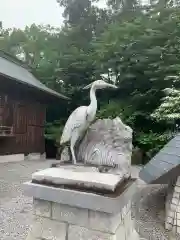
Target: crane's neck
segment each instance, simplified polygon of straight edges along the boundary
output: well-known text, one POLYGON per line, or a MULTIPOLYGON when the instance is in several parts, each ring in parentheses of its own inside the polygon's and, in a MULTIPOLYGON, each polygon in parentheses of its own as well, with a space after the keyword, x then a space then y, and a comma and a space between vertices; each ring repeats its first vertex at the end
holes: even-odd
POLYGON ((90 105, 88 107, 88 115, 92 116, 94 118, 96 114, 97 108, 97 103, 96 94, 96 90, 94 86, 92 86, 90 92, 90 105))

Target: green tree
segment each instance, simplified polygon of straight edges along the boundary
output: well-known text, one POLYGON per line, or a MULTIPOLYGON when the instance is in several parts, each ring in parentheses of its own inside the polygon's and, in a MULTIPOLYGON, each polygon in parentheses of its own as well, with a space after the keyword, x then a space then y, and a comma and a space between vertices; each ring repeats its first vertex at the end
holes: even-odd
POLYGON ((180 118, 180 90, 174 89, 175 88, 170 88, 164 90, 166 96, 162 98, 162 101, 160 105, 160 106, 150 115, 158 121, 166 121, 171 123, 175 126, 176 123, 179 122, 180 118))
POLYGON ((48 111, 50 116, 46 133, 46 137, 57 138, 62 127, 71 111, 78 106, 87 103, 89 96, 81 91, 82 87, 92 81, 99 78, 102 74, 107 76, 109 81, 113 81, 119 86, 118 90, 113 92, 103 91, 97 94, 100 105, 100 110, 97 117, 114 117, 118 115, 128 124, 134 129, 134 145, 138 146, 146 152, 153 154, 170 138, 172 130, 172 123, 164 119, 158 119, 158 114, 162 116, 162 109, 164 103, 167 109, 167 114, 171 113, 178 114, 178 91, 171 99, 171 94, 163 100, 164 94, 163 90, 167 88, 180 90, 179 72, 180 52, 179 44, 180 34, 179 28, 180 24, 180 10, 174 6, 179 3, 177 1, 172 4, 160 1, 149 6, 142 7, 138 1, 109 1, 109 9, 101 9, 94 5, 94 1, 86 0, 76 0, 72 1, 62 0, 58 0, 59 4, 65 8, 64 12, 65 22, 61 29, 56 29, 49 26, 39 26, 33 25, 23 30, 16 29, 10 30, 1 30, 3 36, 0 40, 0 47, 12 54, 20 58, 29 63, 37 77, 48 86, 71 97, 71 102, 67 105, 61 106, 61 115, 59 108, 55 108, 48 111), (55 118, 61 120, 53 122, 55 118), (166 101, 170 101, 167 105, 166 101))
MULTIPOLYGON (((163 96, 163 88, 171 88, 173 85, 177 87, 179 86, 179 81, 173 81, 170 76, 179 76, 179 55, 179 51, 180 49, 178 45, 180 34, 178 26, 180 18, 179 17, 179 9, 166 8, 161 10, 161 12, 153 10, 147 14, 142 14, 132 20, 127 20, 123 22, 114 23, 109 26, 108 30, 103 33, 99 40, 94 42, 95 52, 94 57, 97 66, 99 64, 98 71, 104 72, 108 69, 111 69, 114 74, 116 83, 119 85, 119 91, 117 91, 117 96, 114 96, 118 105, 121 106, 121 102, 126 102, 123 111, 127 112, 126 109, 132 109, 129 112, 129 117, 126 113, 126 120, 134 129, 136 140, 141 138, 141 148, 143 135, 147 139, 147 135, 150 131, 157 136, 153 138, 150 138, 155 140, 159 134, 159 136, 171 129, 169 124, 164 122, 156 122, 151 117, 151 113, 158 107, 163 96)), ((120 107, 116 107, 116 112, 119 111, 119 115, 122 115, 120 107)), ((138 140, 135 142, 140 144, 138 140)))
POLYGON ((109 6, 115 11, 120 11, 118 10, 125 11, 134 10, 138 7, 140 6, 140 1, 138 0, 108 0, 107 2, 108 6, 109 6))

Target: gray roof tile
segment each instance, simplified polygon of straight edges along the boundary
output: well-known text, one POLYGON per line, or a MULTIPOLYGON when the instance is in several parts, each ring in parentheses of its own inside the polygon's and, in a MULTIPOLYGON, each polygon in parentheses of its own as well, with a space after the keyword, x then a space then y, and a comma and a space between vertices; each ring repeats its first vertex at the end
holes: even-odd
POLYGON ((173 154, 173 162, 171 159, 172 155, 171 154, 167 154, 162 152, 161 153, 155 156, 150 162, 154 164, 157 164, 158 161, 162 161, 170 164, 175 165, 179 164, 179 156, 174 156, 173 154))
POLYGON ((19 62, 12 61, 7 58, 3 56, 0 56, 0 74, 7 76, 23 84, 29 85, 30 87, 34 87, 40 90, 41 91, 45 92, 58 98, 67 99, 68 99, 67 97, 47 87, 34 77, 32 73, 26 68, 23 66, 19 66, 21 65, 17 63, 19 62))
POLYGON ((145 170, 140 172, 141 173, 140 177, 142 177, 140 178, 144 180, 142 181, 145 181, 147 183, 151 183, 153 181, 154 177, 154 176, 151 175, 147 169, 143 169, 145 170))
POLYGON ((150 162, 146 164, 144 168, 140 171, 139 176, 141 179, 147 183, 166 184, 176 179, 180 174, 179 170, 180 168, 180 136, 179 134, 175 137, 167 144, 165 146, 150 162))

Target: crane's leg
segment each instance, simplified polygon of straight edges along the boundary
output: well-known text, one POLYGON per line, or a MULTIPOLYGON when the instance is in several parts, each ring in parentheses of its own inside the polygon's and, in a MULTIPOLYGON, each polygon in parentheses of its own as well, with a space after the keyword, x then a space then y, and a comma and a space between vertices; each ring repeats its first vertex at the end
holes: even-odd
POLYGON ((68 147, 68 153, 70 162, 74 161, 72 159, 72 155, 70 145, 68 147))
POLYGON ((60 145, 57 150, 57 155, 56 159, 59 160, 61 160, 61 156, 63 149, 64 151, 64 146, 60 145))
POLYGON ((79 134, 78 133, 74 133, 72 137, 71 138, 70 143, 70 147, 72 159, 73 164, 76 164, 77 161, 76 160, 75 152, 74 148, 75 150, 75 145, 79 137, 79 134))
POLYGON ((74 150, 74 146, 72 145, 70 145, 70 148, 72 157, 72 161, 74 165, 75 165, 77 161, 76 162, 76 158, 74 150))

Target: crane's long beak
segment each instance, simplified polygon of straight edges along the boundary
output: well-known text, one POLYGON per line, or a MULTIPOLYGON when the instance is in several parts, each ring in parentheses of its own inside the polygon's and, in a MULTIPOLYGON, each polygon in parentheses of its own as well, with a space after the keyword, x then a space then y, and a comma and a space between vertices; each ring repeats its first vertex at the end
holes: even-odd
POLYGON ((88 89, 92 87, 92 83, 88 85, 83 88, 84 89, 88 89))
POLYGON ((112 88, 117 89, 118 87, 116 85, 110 84, 107 83, 106 87, 108 88, 112 88))

